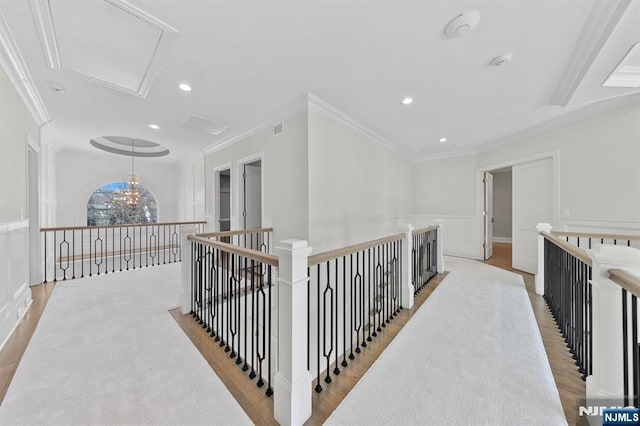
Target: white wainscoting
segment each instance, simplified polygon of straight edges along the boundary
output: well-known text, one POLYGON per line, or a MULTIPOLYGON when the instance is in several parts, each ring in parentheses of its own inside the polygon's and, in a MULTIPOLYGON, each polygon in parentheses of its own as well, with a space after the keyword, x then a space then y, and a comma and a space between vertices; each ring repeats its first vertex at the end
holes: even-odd
POLYGON ((411 216, 411 224, 416 228, 432 225, 437 218, 443 220, 442 233, 444 242, 443 249, 444 255, 478 259, 479 252, 474 243, 474 238, 479 230, 476 215, 429 215, 415 214, 411 216))
POLYGON ((0 224, 0 345, 1 349, 31 304, 31 291, 28 283, 29 275, 29 220, 0 224))

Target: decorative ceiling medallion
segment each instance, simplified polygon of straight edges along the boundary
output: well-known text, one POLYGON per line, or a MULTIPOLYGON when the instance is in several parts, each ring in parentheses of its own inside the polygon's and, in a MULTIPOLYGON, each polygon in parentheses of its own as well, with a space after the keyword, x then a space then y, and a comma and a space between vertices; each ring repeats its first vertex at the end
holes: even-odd
POLYGON ((170 154, 170 150, 157 143, 146 140, 122 136, 104 136, 94 138, 90 140, 90 144, 96 148, 104 151, 120 155, 135 157, 162 157, 170 154))
POLYGON ((52 69, 61 69, 86 80, 142 98, 146 97, 156 76, 161 69, 163 58, 179 31, 124 0, 84 0, 80 2, 67 2, 60 0, 32 0, 32 10, 46 59, 52 69))

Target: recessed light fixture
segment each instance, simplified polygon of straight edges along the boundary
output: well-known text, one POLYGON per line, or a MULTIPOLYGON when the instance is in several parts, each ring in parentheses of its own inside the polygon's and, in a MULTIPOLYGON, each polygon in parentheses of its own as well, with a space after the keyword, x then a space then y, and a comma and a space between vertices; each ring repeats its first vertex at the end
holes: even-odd
POLYGON ((630 49, 622 60, 601 86, 608 87, 621 87, 636 88, 640 87, 640 42, 636 42, 630 49))
POLYGON ((440 137, 439 142, 443 143, 447 142, 447 138, 441 138, 440 137))
POLYGON ((65 87, 58 83, 54 82, 50 82, 49 85, 50 88, 55 92, 59 94, 63 94, 65 91, 65 87))
POLYGON ((402 104, 407 105, 409 105, 413 103, 414 101, 412 97, 406 97, 402 100, 402 104))
POLYGON ((148 124, 148 127, 152 129, 157 130, 160 128, 157 124, 148 124))
POLYGON ((190 92, 192 89, 190 85, 186 83, 181 83, 179 86, 180 89, 186 92, 190 92))

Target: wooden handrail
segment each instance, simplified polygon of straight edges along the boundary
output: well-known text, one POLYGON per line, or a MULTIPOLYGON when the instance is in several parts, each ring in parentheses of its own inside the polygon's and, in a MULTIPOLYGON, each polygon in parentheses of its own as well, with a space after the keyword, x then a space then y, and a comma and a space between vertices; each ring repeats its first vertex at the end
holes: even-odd
POLYGON ((197 236, 205 238, 217 237, 221 237, 246 234, 262 232, 272 232, 274 228, 257 228, 253 229, 239 230, 230 231, 212 232, 208 233, 196 234, 197 236))
POLYGON ((213 247, 222 251, 239 255, 249 259, 255 260, 265 264, 277 267, 279 266, 279 259, 277 256, 259 251, 241 247, 223 242, 215 241, 199 236, 189 235, 188 240, 200 243, 207 246, 213 247))
POLYGON ((575 246, 561 239, 550 233, 544 232, 541 233, 545 239, 551 242, 574 256, 586 264, 592 267, 592 259, 584 249, 575 246))
POLYGON ((625 270, 617 269, 609 269, 610 279, 619 285, 626 290, 632 293, 635 297, 640 297, 640 277, 629 272, 625 270))
POLYGON ((553 231, 550 233, 556 236, 569 237, 591 238, 600 239, 604 239, 613 240, 611 239, 620 240, 640 240, 640 235, 609 234, 587 233, 575 232, 553 231))
POLYGON ((432 225, 426 227, 415 229, 412 232, 413 235, 424 233, 428 232, 432 230, 437 229, 439 225, 432 225))
POLYGON ((115 225, 93 226, 84 226, 62 227, 49 227, 40 229, 41 232, 58 231, 63 231, 99 229, 110 228, 142 227, 153 226, 181 225, 202 224, 206 224, 206 221, 191 221, 187 222, 165 222, 159 223, 137 224, 123 224, 115 225))
POLYGON ((328 251, 316 254, 308 257, 308 266, 310 267, 316 265, 360 251, 383 244, 403 239, 405 234, 398 234, 370 241, 349 246, 328 251))

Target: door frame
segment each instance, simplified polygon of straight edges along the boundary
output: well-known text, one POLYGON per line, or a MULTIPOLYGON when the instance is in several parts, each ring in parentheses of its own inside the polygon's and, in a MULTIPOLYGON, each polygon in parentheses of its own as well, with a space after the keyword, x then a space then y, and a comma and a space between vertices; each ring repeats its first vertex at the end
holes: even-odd
POLYGON ((484 259, 484 214, 484 173, 494 170, 509 167, 547 158, 552 158, 554 176, 553 177, 554 186, 553 203, 553 210, 554 214, 553 219, 555 225, 561 216, 559 212, 560 182, 560 169, 559 165, 560 159, 560 153, 559 149, 555 149, 534 154, 483 166, 476 169, 476 220, 475 245, 476 259, 480 260, 484 259))
POLYGON ((230 186, 230 221, 231 219, 230 226, 233 230, 233 199, 234 201, 233 192, 233 182, 234 184, 233 176, 232 163, 226 163, 216 166, 213 170, 214 174, 213 181, 213 187, 214 195, 213 193, 214 205, 214 217, 215 223, 214 228, 216 231, 220 231, 220 199, 218 190, 219 184, 218 180, 219 178, 219 173, 226 170, 229 170, 230 186))
MULTIPOLYGON (((491 205, 493 202, 493 175, 490 171, 485 171, 483 176, 484 190, 483 224, 484 225, 483 248, 483 259, 487 260, 491 258, 493 254, 493 237, 492 233, 489 233, 489 225, 493 220, 493 205, 489 206, 489 198, 491 198, 491 205), (487 190, 488 186, 486 180, 487 180, 487 176, 491 176, 491 197, 489 197, 489 193, 487 190), (489 210, 489 207, 492 207, 490 208, 492 215, 490 219, 487 214, 489 210), (491 252, 489 255, 489 246, 491 246, 491 252), (491 240, 491 245, 487 244, 489 240, 491 240)), ((493 228, 491 225, 491 229, 493 232, 493 228)))
MULTIPOLYGON (((235 197, 235 204, 232 196, 232 229, 244 229, 241 213, 241 199, 243 196, 243 188, 240 186, 243 181, 244 164, 252 163, 259 160, 261 163, 260 169, 261 189, 261 226, 265 228, 265 156, 264 152, 259 152, 236 160, 235 165, 235 172, 232 169, 232 177, 235 173, 236 190, 237 197, 235 197)), ((232 181, 232 193, 234 187, 232 181)))
POLYGON ((43 254, 43 247, 40 229, 42 212, 41 192, 41 173, 42 169, 41 164, 41 156, 40 149, 31 136, 27 133, 25 150, 26 154, 26 210, 25 214, 29 221, 29 245, 28 249, 29 257, 29 285, 31 286, 40 284, 43 279, 43 262, 42 258, 43 254), (32 180, 32 167, 35 167, 36 177, 32 180), (32 203, 33 190, 36 192, 36 202, 32 203), (31 159, 35 157, 36 165, 32 164, 31 159))

